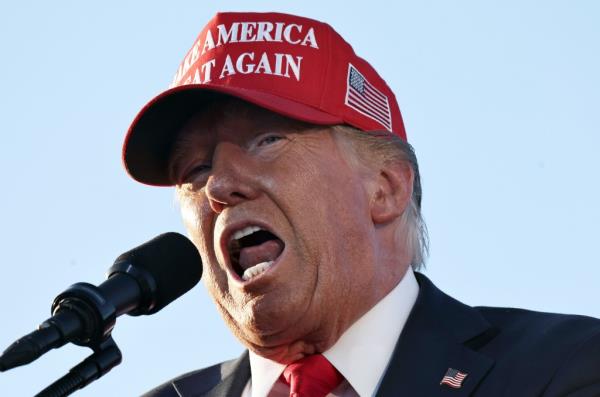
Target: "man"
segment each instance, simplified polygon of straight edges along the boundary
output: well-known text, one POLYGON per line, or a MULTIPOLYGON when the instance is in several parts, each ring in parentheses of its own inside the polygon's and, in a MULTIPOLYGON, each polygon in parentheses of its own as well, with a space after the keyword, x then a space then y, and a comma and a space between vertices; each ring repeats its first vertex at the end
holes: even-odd
POLYGON ((448 396, 600 396, 600 321, 584 317, 537 313, 514 309, 470 308, 443 294, 425 277, 412 271, 421 267, 427 249, 425 228, 420 215, 421 190, 416 159, 407 139, 396 98, 382 78, 330 26, 310 19, 275 13, 225 13, 216 15, 202 31, 175 75, 172 88, 151 101, 134 120, 124 144, 124 162, 132 178, 151 185, 176 186, 185 227, 201 254, 205 269, 204 281, 226 323, 249 351, 238 359, 181 376, 151 391, 150 396, 448 396))

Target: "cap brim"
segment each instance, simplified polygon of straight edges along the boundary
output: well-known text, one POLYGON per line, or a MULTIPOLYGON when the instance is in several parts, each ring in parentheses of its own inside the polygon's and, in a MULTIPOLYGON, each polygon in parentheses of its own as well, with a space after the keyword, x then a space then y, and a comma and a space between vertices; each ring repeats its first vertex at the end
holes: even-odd
POLYGON ((174 184, 170 179, 167 171, 170 152, 177 133, 188 119, 205 105, 223 94, 236 97, 282 115, 305 122, 323 125, 330 125, 344 123, 341 118, 322 111, 308 105, 260 91, 234 87, 214 86, 208 84, 180 86, 170 89, 153 98, 138 114, 132 123, 126 136, 123 147, 122 157, 125 168, 131 177, 142 183, 155 186, 170 186, 174 184))

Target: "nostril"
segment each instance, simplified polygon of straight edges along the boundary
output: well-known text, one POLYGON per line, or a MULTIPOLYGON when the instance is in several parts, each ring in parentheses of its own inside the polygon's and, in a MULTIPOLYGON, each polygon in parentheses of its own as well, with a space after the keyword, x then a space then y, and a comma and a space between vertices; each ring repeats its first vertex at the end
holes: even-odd
POLYGON ((225 204, 210 198, 209 199, 209 204, 213 212, 217 213, 215 214, 219 214, 223 211, 225 204))
MULTIPOLYGON (((211 206, 215 212, 220 213, 225 207, 236 205, 246 200, 249 200, 256 196, 255 188, 250 182, 245 180, 239 175, 230 173, 223 171, 215 171, 208 180, 205 186, 205 194, 211 202, 211 206)), ((216 169, 218 167, 212 167, 216 169)))
POLYGON ((222 212, 226 206, 231 206, 241 202, 248 199, 246 196, 238 192, 233 191, 229 194, 229 198, 225 200, 221 199, 216 199, 213 195, 208 194, 209 203, 212 211, 218 214, 222 212))

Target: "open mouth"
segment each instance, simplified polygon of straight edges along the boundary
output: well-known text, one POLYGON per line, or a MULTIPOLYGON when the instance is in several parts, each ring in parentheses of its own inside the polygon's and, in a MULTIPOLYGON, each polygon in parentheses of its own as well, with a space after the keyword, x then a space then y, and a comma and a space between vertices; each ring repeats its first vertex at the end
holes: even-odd
POLYGON ((283 241, 273 233, 258 226, 248 226, 235 232, 230 239, 228 245, 228 249, 233 269, 239 277, 246 281, 258 276, 271 268, 286 246, 283 241))

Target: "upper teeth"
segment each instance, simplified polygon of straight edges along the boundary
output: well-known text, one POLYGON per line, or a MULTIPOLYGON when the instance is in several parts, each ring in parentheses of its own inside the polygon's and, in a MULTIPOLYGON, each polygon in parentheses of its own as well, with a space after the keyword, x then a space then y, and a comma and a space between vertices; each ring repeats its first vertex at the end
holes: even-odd
POLYGON ((258 231, 263 229, 257 226, 248 226, 244 228, 235 232, 230 239, 230 241, 233 240, 237 240, 258 231))

